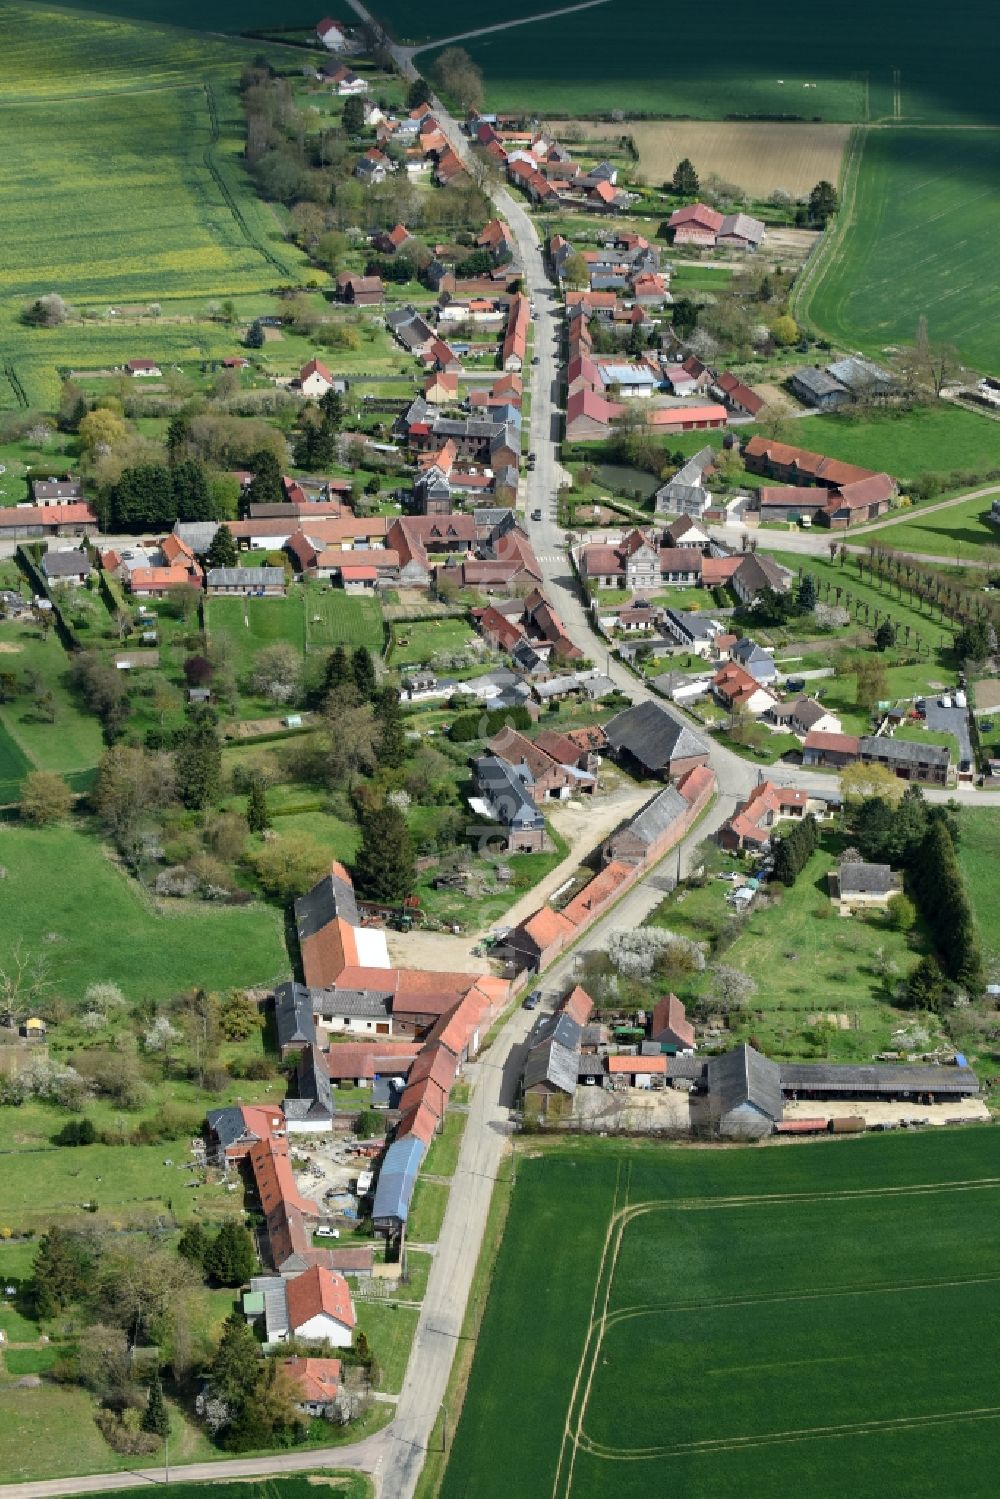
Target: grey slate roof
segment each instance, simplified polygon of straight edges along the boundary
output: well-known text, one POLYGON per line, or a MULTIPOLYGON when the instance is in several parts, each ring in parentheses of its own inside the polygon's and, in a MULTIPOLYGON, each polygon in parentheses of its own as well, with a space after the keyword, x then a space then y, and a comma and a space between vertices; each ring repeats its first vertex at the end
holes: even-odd
POLYGON ((363 1019, 383 1019, 391 1014, 392 994, 388 991, 384 993, 368 990, 328 989, 312 989, 310 992, 314 1011, 326 1019, 336 1016, 363 1019))
POLYGON ((331 1119, 335 1111, 331 1080, 319 1050, 314 1044, 303 1050, 299 1057, 297 1068, 298 1098, 286 1098, 283 1107, 287 1119, 301 1121, 319 1121, 331 1119))
POLYGON ((207 580, 209 588, 218 587, 247 587, 260 588, 282 586, 285 581, 284 569, 280 567, 237 567, 212 568, 208 571, 207 580))
POLYGON ((914 741, 875 736, 861 736, 858 750, 863 759, 867 754, 874 758, 884 758, 888 761, 906 765, 924 765, 947 766, 950 762, 950 752, 947 746, 924 744, 914 741))
MULTIPOLYGON (((91 569, 92 565, 86 552, 81 549, 51 552, 46 553, 42 559, 42 567, 47 577, 55 579, 75 576, 88 573, 91 569)), ((58 509, 54 512, 58 518, 58 509)))
POLYGON ((197 554, 203 555, 208 551, 219 528, 219 522, 212 521, 186 522, 176 520, 173 527, 173 534, 187 545, 197 554))
POLYGON ((710 1105, 714 1117, 721 1118, 743 1105, 750 1104, 775 1122, 782 1118, 781 1068, 748 1045, 743 1044, 731 1051, 708 1061, 707 1076, 710 1105))
POLYGON ((234 1106, 207 1110, 206 1119, 208 1128, 218 1141, 221 1148, 226 1149, 244 1138, 246 1134, 244 1119, 241 1108, 234 1106))
POLYGON ((842 385, 853 391, 875 388, 889 389, 894 383, 892 375, 886 370, 874 363, 857 356, 852 355, 826 365, 826 372, 842 385))
POLYGON ((839 865, 840 890, 842 895, 850 892, 874 894, 886 893, 894 888, 893 874, 890 865, 862 862, 847 862, 839 865))
POLYGON ((544 825, 544 818, 525 787, 532 782, 530 773, 525 766, 513 766, 496 756, 490 755, 476 759, 474 766, 475 779, 477 790, 490 807, 492 814, 502 826, 534 829, 544 825))
POLYGON ((332 872, 325 876, 309 891, 294 901, 294 912, 297 934, 300 942, 314 935, 339 916, 353 926, 360 926, 360 920, 353 887, 332 872))
POLYGON ((310 990, 303 985, 290 981, 278 986, 275 991, 275 1016, 277 1036, 279 1047, 301 1043, 314 1044, 316 1037, 310 990))
POLYGON ((796 387, 804 391, 808 397, 818 401, 832 394, 846 393, 846 387, 834 374, 812 367, 804 367, 794 372, 792 379, 796 387))
POLYGON ((552 1039, 533 1048, 528 1057, 524 1072, 524 1086, 526 1090, 545 1082, 570 1096, 576 1092, 579 1061, 579 1052, 567 1047, 552 1039))
POLYGON ((790 573, 769 559, 757 553, 747 553, 734 575, 751 596, 768 587, 780 592, 787 591, 790 583, 790 573))
POLYGON ((634 817, 627 829, 647 845, 651 844, 680 817, 689 810, 689 805, 682 795, 672 786, 668 786, 634 817))
POLYGON ((605 730, 609 742, 614 749, 626 751, 649 770, 660 771, 668 767, 672 760, 709 755, 709 746, 681 721, 659 704, 652 701, 646 701, 623 711, 610 721, 605 730))
POLYGON ((961 1097, 979 1094, 979 1080, 969 1067, 891 1065, 856 1065, 784 1063, 780 1067, 781 1088, 786 1092, 819 1090, 842 1094, 847 1097, 883 1094, 889 1092, 929 1093, 961 1097))
POLYGON ((700 613, 671 608, 666 611, 668 619, 672 621, 688 640, 693 641, 700 640, 711 641, 718 632, 717 622, 710 617, 700 613))

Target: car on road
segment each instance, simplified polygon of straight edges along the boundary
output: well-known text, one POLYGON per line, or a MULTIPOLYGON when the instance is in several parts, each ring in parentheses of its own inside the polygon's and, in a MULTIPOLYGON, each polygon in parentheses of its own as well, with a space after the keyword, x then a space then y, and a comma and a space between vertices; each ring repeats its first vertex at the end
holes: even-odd
POLYGON ((543 517, 543 513, 541 508, 534 508, 531 514, 531 519, 534 521, 541 521, 543 517))
POLYGON ((529 994, 523 1003, 524 1010, 533 1011, 538 1007, 542 997, 542 991, 536 989, 529 994))
POLYGON ((533 366, 538 366, 540 363, 540 357, 536 355, 533 357, 531 362, 533 366))

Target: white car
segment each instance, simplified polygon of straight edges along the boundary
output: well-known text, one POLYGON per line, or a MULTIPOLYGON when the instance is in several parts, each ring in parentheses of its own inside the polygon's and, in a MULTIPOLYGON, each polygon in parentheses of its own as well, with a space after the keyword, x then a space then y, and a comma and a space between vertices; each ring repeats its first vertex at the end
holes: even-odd
POLYGON ((329 1226, 320 1226, 315 1231, 317 1237, 339 1239, 341 1235, 339 1229, 329 1226))
POLYGON ((954 694, 954 706, 957 708, 964 709, 967 705, 967 700, 965 692, 960 690, 954 694))

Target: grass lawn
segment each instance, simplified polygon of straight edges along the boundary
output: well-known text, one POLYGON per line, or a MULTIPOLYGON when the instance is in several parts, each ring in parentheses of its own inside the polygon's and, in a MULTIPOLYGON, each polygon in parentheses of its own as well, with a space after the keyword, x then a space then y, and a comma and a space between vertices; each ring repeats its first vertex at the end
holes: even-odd
MULTIPOLYGON (((852 1499, 881 1499, 888 1493, 928 1499, 949 1491, 953 1450, 979 1411, 996 1406, 1000 1376, 981 1326, 1000 1301, 991 1266, 997 1191, 992 1132, 970 1129, 819 1142, 788 1148, 737 1147, 716 1151, 572 1140, 520 1151, 517 1182, 441 1498, 596 1499, 646 1499, 671 1472, 670 1491, 687 1499, 740 1499, 749 1493, 843 1499, 847 1471, 852 1499), (928 1324, 941 1314, 962 1333, 969 1359, 928 1359, 919 1344, 928 1324), (531 1400, 524 1405, 524 1326, 533 1328, 531 1400), (748 1346, 754 1348, 754 1380, 739 1379, 748 1346), (628 1206, 620 1235, 609 1233, 613 1211, 628 1206), (579 1429, 583 1439, 575 1451, 565 1438, 579 1429)), ((963 1494, 991 1499, 1000 1440, 992 1420, 984 1420, 964 1468, 963 1494)))
POLYGON ((435 1243, 438 1238, 448 1202, 449 1188, 442 1184, 427 1181, 420 1177, 414 1189, 407 1229, 407 1238, 415 1243, 435 1243))
POLYGON ((406 1253, 408 1280, 400 1285, 399 1295, 401 1299, 408 1301, 422 1301, 425 1295, 432 1259, 432 1255, 418 1251, 412 1251, 408 1249, 406 1253))
POLYGON ((278 641, 287 642, 304 654, 305 648, 305 614, 301 588, 293 586, 284 598, 254 598, 214 597, 206 599, 204 606, 207 632, 211 638, 225 636, 229 641, 238 674, 248 671, 252 666, 256 655, 261 649, 278 641))
POLYGON ((458 653, 472 647, 481 649, 487 654, 484 643, 471 629, 465 619, 443 618, 444 619, 398 623, 393 626, 393 642, 389 659, 392 666, 399 667, 425 665, 438 652, 458 653))
MULTIPOLYGON (((882 913, 842 920, 835 914, 827 892, 827 874, 844 844, 844 837, 827 829, 818 848, 793 887, 767 886, 767 907, 754 909, 745 919, 732 915, 725 901, 726 884, 713 880, 701 888, 682 889, 663 902, 650 922, 699 941, 710 940, 723 931, 737 933, 721 960, 748 973, 758 986, 740 1036, 753 1034, 769 1054, 799 1058, 832 1056, 836 1060, 867 1059, 884 1046, 899 1017, 887 1001, 874 959, 879 948, 906 974, 921 951, 919 933, 905 935, 891 929, 882 913), (846 1014, 850 1026, 828 1037, 816 1035, 811 1016, 829 1012, 846 1014)), ((698 974, 689 981, 687 997, 694 997, 705 985, 698 974)))
MULTIPOLYGON (((94 768, 104 748, 100 727, 95 717, 82 711, 70 687, 70 661, 54 631, 45 636, 31 626, 0 620, 0 670, 14 674, 22 688, 10 701, 0 704, 0 781, 11 779, 12 750, 4 754, 5 744, 12 740, 27 766, 67 773, 94 768), (48 722, 37 712, 34 694, 22 687, 29 672, 37 679, 41 691, 51 693, 55 722, 48 722)), ((14 772, 14 779, 25 773, 23 769, 14 772)))
POLYGON ((1000 529, 990 524, 986 517, 990 514, 991 498, 968 500, 924 516, 917 513, 907 523, 878 528, 871 539, 893 549, 917 554, 954 558, 959 561, 975 561, 987 566, 996 566, 1000 561, 1000 529))
POLYGON ((377 1387, 386 1393, 397 1394, 401 1391, 411 1347, 419 1315, 416 1309, 360 1299, 355 1300, 357 1330, 365 1333, 381 1371, 377 1387))
MULTIPOLYGON (((981 470, 1000 466, 1000 423, 948 403, 938 402, 906 411, 890 411, 857 417, 846 413, 806 416, 787 423, 781 440, 848 462, 891 473, 903 482, 925 472, 949 473, 954 470, 981 470)), ((690 433, 671 438, 668 447, 691 455, 707 443, 721 447, 722 433, 690 433)), ((751 436, 756 429, 748 425, 740 432, 751 436)))
POLYGON ((0 861, 8 875, 0 884, 0 931, 17 932, 27 953, 45 956, 55 992, 76 1001, 93 980, 118 982, 130 999, 165 1000, 197 982, 211 989, 270 982, 285 972, 288 965, 280 913, 266 906, 222 908, 200 903, 173 902, 159 915, 135 883, 114 866, 96 839, 76 826, 35 829, 0 826, 0 861))
MULTIPOLYGON (((87 1392, 77 1387, 46 1383, 35 1389, 4 1388, 0 1400, 0 1468, 7 1482, 74 1476, 82 1473, 127 1470, 134 1466, 136 1458, 115 1453, 105 1442, 94 1421, 95 1403, 87 1392)), ((172 1405, 171 1462, 207 1461, 217 1455, 201 1428, 172 1405)))
POLYGON ((15 1378, 31 1374, 39 1374, 51 1369, 61 1356, 63 1350, 53 1343, 41 1347, 28 1349, 6 1348, 2 1355, 3 1366, 10 1377, 15 1378))
POLYGON ((1000 228, 1000 206, 987 185, 1000 169, 1000 142, 993 131, 965 130, 959 154, 949 133, 921 129, 893 129, 867 133, 857 174, 857 187, 850 227, 833 246, 817 278, 798 301, 798 312, 835 341, 876 354, 886 347, 913 340, 916 308, 927 318, 932 338, 953 343, 968 364, 991 373, 1000 354, 1000 289, 992 272, 992 245, 1000 228))
POLYGON ((375 654, 381 654, 384 646, 384 628, 380 604, 377 599, 351 596, 340 590, 305 585, 302 592, 305 615, 306 651, 328 651, 340 644, 353 648, 362 645, 375 654))
MULTIPOLYGON (((889 613, 897 628, 901 646, 915 645, 918 636, 925 650, 929 647, 940 656, 950 659, 954 628, 936 617, 933 602, 905 589, 900 596, 893 583, 867 577, 861 579, 855 566, 848 562, 842 565, 821 557, 768 551, 768 555, 797 574, 801 571, 811 572, 819 587, 820 601, 847 607, 847 593, 858 604, 889 613), (911 630, 910 643, 905 639, 906 626, 911 630), (841 598, 837 597, 836 589, 842 590, 841 598), (829 595, 824 589, 827 583, 830 589, 829 595)), ((855 633, 864 626, 853 612, 851 629, 855 633)))
POLYGON ((18 388, 32 407, 51 408, 58 398, 60 369, 110 369, 135 356, 136 345, 163 364, 186 364, 234 352, 235 331, 204 316, 207 299, 234 297, 238 309, 284 280, 294 284, 306 273, 307 261, 283 236, 270 207, 256 196, 242 163, 243 123, 236 88, 241 69, 261 44, 185 33, 173 24, 162 32, 138 20, 66 12, 56 32, 44 6, 8 4, 0 17, 0 43, 5 61, 0 107, 8 132, 17 129, 18 161, 7 154, 0 165, 0 184, 7 207, 0 229, 0 325, 8 370, 0 403, 14 406, 18 388), (19 313, 26 300, 55 289, 92 318, 42 332, 20 324, 19 313), (162 311, 136 331, 137 314, 154 302, 162 311), (124 304, 134 315, 110 320, 106 309, 124 304), (178 316, 174 303, 194 301, 197 311, 178 316), (42 221, 50 225, 43 238, 32 231, 42 221))
POLYGON ((1000 863, 1000 809, 981 807, 961 809, 959 860, 975 910, 985 956, 991 969, 990 979, 997 978, 991 967, 1000 964, 1000 911, 997 900, 997 870, 1000 863))
POLYGON ((446 1114, 442 1131, 433 1141, 422 1168, 426 1174, 452 1178, 456 1168, 467 1116, 450 1109, 446 1114))

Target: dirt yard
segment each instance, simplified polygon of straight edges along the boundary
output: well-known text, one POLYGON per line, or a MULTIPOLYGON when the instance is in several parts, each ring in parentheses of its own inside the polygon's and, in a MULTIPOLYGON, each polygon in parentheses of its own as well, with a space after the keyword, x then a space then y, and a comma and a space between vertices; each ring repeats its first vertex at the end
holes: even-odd
POLYGON ((669 179, 680 159, 689 158, 703 181, 710 173, 737 185, 753 197, 766 197, 777 189, 796 197, 807 194, 821 178, 837 184, 842 156, 852 127, 846 124, 754 122, 641 121, 618 123, 551 121, 556 135, 570 123, 583 134, 582 150, 586 142, 609 139, 616 141, 625 133, 633 136, 640 155, 639 168, 652 186, 669 179))
POLYGON ((544 879, 518 899, 503 916, 476 931, 458 936, 417 930, 408 933, 386 932, 390 960, 396 964, 442 970, 482 971, 484 959, 472 955, 472 947, 497 926, 516 925, 535 910, 576 872, 583 858, 652 797, 655 791, 602 768, 601 779, 614 777, 608 793, 545 806, 553 826, 570 844, 569 853, 544 879))
POLYGON ((869 1125, 877 1123, 899 1123, 903 1120, 920 1119, 936 1125, 960 1121, 965 1122, 988 1121, 991 1116, 986 1104, 980 1099, 974 1098, 924 1106, 913 1102, 874 1102, 868 1103, 851 1100, 838 1103, 801 1100, 784 1103, 784 1119, 824 1119, 853 1116, 863 1117, 869 1125))

